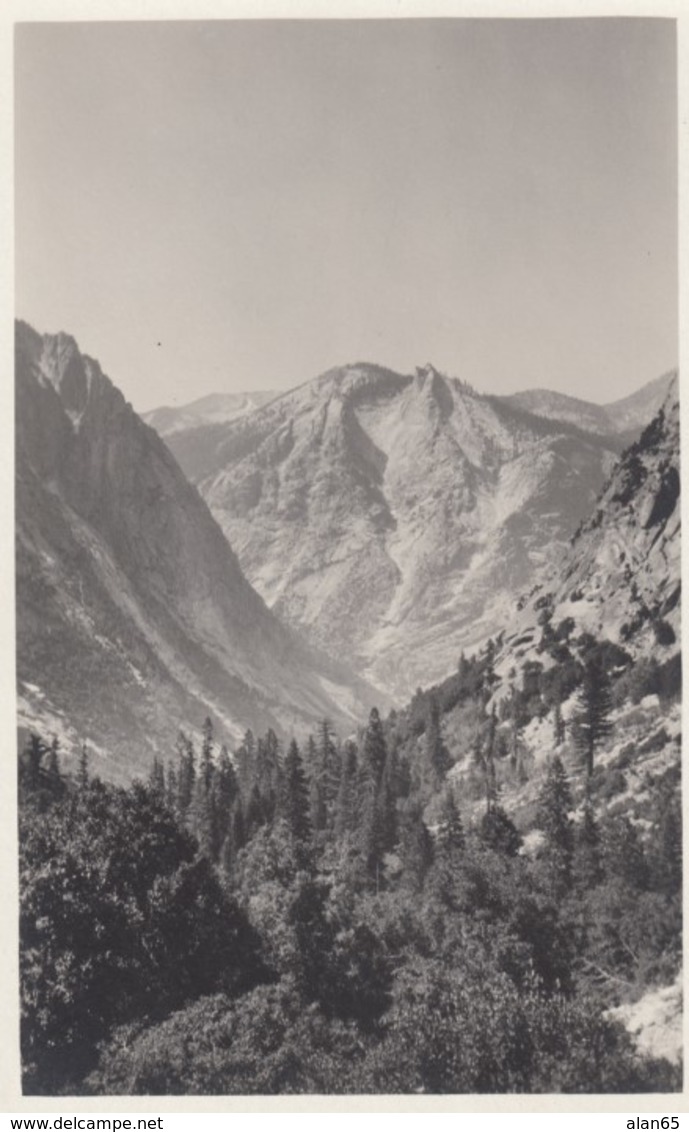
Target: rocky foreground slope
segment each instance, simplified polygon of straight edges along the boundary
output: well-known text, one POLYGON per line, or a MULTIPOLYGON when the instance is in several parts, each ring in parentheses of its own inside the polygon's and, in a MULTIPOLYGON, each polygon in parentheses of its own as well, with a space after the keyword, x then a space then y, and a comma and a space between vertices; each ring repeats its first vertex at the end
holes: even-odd
POLYGON ((247 581, 220 528, 159 437, 139 419, 96 362, 80 353, 73 339, 63 334, 41 337, 25 324, 17 325, 16 394, 17 653, 21 720, 62 736, 66 743, 87 740, 94 753, 108 753, 107 777, 125 777, 148 766, 153 751, 172 752, 179 727, 197 729, 207 713, 214 718, 221 739, 236 740, 247 726, 305 729, 325 715, 348 727, 370 703, 363 685, 346 670, 309 649, 269 611, 247 581))
POLYGON ((167 442, 205 498, 236 551, 247 576, 272 609, 314 641, 357 666, 370 681, 400 699, 452 669, 462 648, 470 648, 502 628, 514 611, 517 597, 558 560, 581 519, 588 513, 621 448, 617 438, 592 435, 567 422, 546 420, 498 398, 481 396, 463 382, 443 376, 428 366, 407 377, 376 366, 360 364, 339 368, 226 425, 186 430, 167 436, 167 442))

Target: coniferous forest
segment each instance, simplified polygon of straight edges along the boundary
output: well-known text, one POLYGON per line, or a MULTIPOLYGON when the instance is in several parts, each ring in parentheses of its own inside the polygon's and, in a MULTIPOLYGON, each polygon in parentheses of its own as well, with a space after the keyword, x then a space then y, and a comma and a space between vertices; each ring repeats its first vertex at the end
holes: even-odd
POLYGON ((356 736, 342 740, 326 719, 301 743, 248 732, 236 751, 217 744, 210 718, 195 736, 180 733, 176 750, 127 788, 107 784, 93 772, 87 748, 69 775, 61 769, 59 744, 33 734, 19 756, 23 1090, 28 1094, 555 1093, 673 1092, 683 1087, 678 1064, 639 1050, 615 1012, 678 975, 681 957, 681 818, 678 760, 653 771, 629 800, 637 748, 627 743, 613 760, 602 755, 653 699, 665 716, 677 708, 680 688, 678 660, 665 665, 631 658, 618 646, 583 635, 548 671, 530 661, 496 706, 495 642, 471 658, 461 657, 455 674, 383 720, 374 708, 356 736), (547 730, 552 753, 536 771, 524 734, 534 723, 547 730), (564 720, 561 702, 570 695, 577 709, 564 720))

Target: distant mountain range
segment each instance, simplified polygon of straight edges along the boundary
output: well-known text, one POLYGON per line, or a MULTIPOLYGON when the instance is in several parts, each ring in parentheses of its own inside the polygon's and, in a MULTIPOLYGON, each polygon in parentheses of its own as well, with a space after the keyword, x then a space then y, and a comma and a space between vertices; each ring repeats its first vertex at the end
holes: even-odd
POLYGON ((668 389, 676 383, 677 375, 673 370, 651 381, 627 397, 605 404, 597 404, 548 390, 534 389, 501 398, 505 402, 549 419, 567 422, 587 431, 621 436, 626 442, 631 442, 652 418, 664 402, 668 389))
POLYGON ((254 411, 277 396, 277 392, 261 390, 231 394, 216 393, 205 396, 181 407, 163 407, 141 414, 142 419, 164 437, 181 431, 214 424, 223 424, 254 411))
POLYGON ((616 634, 678 634, 678 538, 664 517, 661 535, 650 520, 661 478, 665 494, 678 487, 676 375, 667 375, 612 406, 600 407, 538 390, 505 398, 485 396, 427 366, 408 376, 365 363, 338 368, 281 396, 218 395, 185 407, 146 414, 166 433, 166 444, 138 417, 95 362, 67 334, 41 336, 21 322, 17 328, 17 589, 20 720, 108 754, 110 777, 126 777, 156 752, 172 750, 178 728, 197 729, 207 713, 231 745, 247 727, 302 733, 327 715, 344 734, 363 719, 373 701, 384 709, 453 671, 460 653, 502 633, 506 645, 529 635, 538 597, 553 590, 558 613, 603 632, 612 618, 616 634), (650 469, 648 439, 617 463, 628 430, 663 401, 662 470, 650 469), (623 477, 636 476, 633 507, 617 483, 623 477))
POLYGON ((122 779, 147 766, 154 752, 172 755, 178 728, 198 729, 208 713, 213 717, 220 741, 235 742, 247 727, 304 731, 325 715, 343 729, 352 727, 372 701, 372 692, 345 667, 308 647, 273 615, 247 581, 220 528, 157 434, 140 420, 93 359, 81 354, 74 340, 65 334, 41 336, 20 322, 16 340, 16 469, 17 649, 21 721, 62 737, 66 746, 87 739, 93 755, 107 755, 107 776, 122 779))
POLYGON ((408 376, 366 363, 337 368, 234 421, 174 431, 165 439, 187 474, 197 485, 237 553, 247 577, 277 614, 396 698, 405 698, 417 685, 441 678, 456 662, 460 649, 469 649, 506 626, 520 593, 538 582, 561 558, 573 532, 587 515, 636 421, 636 433, 650 419, 675 379, 669 374, 620 402, 603 407, 538 390, 505 398, 480 395, 467 385, 428 366, 408 376))

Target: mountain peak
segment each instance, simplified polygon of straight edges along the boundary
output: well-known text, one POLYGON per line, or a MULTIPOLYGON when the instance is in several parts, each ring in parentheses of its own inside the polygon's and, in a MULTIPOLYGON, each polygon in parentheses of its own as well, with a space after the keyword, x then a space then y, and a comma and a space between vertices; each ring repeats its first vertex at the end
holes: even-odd
POLYGON ((68 743, 87 738, 91 748, 109 752, 108 776, 121 777, 136 767, 144 751, 172 749, 178 727, 189 729, 195 720, 211 714, 228 739, 238 739, 246 727, 305 728, 324 715, 348 727, 370 701, 371 693, 348 668, 315 652, 271 613, 243 575, 233 551, 196 490, 188 483, 168 449, 153 430, 144 425, 95 361, 83 355, 69 335, 36 335, 29 327, 17 326, 17 495, 18 675, 27 690, 24 717, 30 724, 49 713, 69 718, 75 730, 68 743))
POLYGON ((16 353, 19 366, 18 373, 26 375, 30 372, 43 387, 52 388, 75 428, 79 427, 85 412, 90 406, 97 393, 101 414, 105 405, 107 411, 122 409, 126 404, 123 396, 101 370, 99 363, 87 355, 81 353, 75 339, 70 335, 62 331, 52 334, 40 335, 24 322, 18 321, 16 325, 16 353))
POLYGON ((432 363, 428 362, 423 366, 415 366, 415 373, 417 378, 432 378, 435 376, 439 377, 441 376, 438 370, 434 367, 432 363))
POLYGON ((422 680, 439 678, 455 663, 457 652, 496 632, 525 580, 561 552, 576 526, 587 514, 616 457, 611 445, 522 413, 516 418, 457 378, 445 376, 431 362, 406 375, 361 361, 335 368, 217 431, 170 435, 170 447, 197 486, 240 557, 244 571, 271 608, 322 647, 346 658, 376 685, 395 695, 405 695, 422 680))

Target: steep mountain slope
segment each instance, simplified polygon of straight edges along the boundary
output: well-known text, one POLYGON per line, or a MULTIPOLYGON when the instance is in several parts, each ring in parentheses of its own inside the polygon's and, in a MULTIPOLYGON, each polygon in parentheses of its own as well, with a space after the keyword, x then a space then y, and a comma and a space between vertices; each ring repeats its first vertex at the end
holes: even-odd
MULTIPOLYGON (((561 559, 518 605, 495 640, 461 663, 445 680, 415 695, 409 706, 395 717, 399 757, 411 760, 414 775, 422 780, 427 756, 426 733, 433 703, 440 714, 442 733, 452 764, 448 777, 465 818, 480 822, 486 806, 486 760, 490 757, 501 802, 526 836, 525 853, 538 852, 543 837, 533 830, 536 804, 546 770, 554 753, 563 761, 580 822, 584 797, 590 796, 600 819, 606 814, 628 817, 645 836, 663 799, 679 801, 681 749, 681 593, 678 405, 672 389, 664 405, 638 439, 626 450, 561 559), (576 718, 582 711, 582 687, 586 667, 594 664, 598 682, 609 683, 605 730, 599 730, 591 779, 577 738, 576 718)), ((431 824, 436 820, 437 798, 431 797, 427 813, 431 824)))
MULTIPOLYGON (((461 662, 445 680, 417 695, 389 721, 398 763, 409 767, 407 778, 425 788, 424 819, 435 833, 448 821, 447 787, 466 830, 479 829, 509 853, 509 836, 519 831, 519 856, 554 893, 564 928, 583 944, 576 977, 626 1026, 639 1048, 682 1062, 682 919, 681 915, 682 741, 680 587, 679 411, 672 387, 658 414, 622 456, 562 558, 514 611, 498 638, 461 662)), ((537 931, 548 931, 543 917, 537 931)))
POLYGON ((22 695, 20 718, 63 732, 68 719, 75 735, 109 755, 107 774, 114 778, 148 766, 151 750, 172 751, 178 727, 196 728, 209 712, 226 738, 234 739, 247 727, 303 728, 327 714, 343 726, 359 717, 366 701, 365 689, 340 666, 314 654, 275 618, 246 580, 219 527, 160 439, 137 416, 93 360, 80 354, 74 340, 63 334, 41 337, 24 324, 17 325, 16 461, 18 673, 22 695))
POLYGON ((167 442, 200 490, 235 549, 246 574, 271 607, 335 654, 349 658, 375 684, 402 698, 419 683, 441 676, 453 666, 460 651, 501 628, 518 595, 555 559, 591 505, 616 456, 614 442, 591 437, 571 425, 540 419, 499 399, 479 396, 467 384, 441 376, 430 366, 406 377, 376 366, 361 364, 337 369, 286 394, 251 415, 195 436, 174 433, 167 442))
POLYGON ((677 374, 671 371, 651 381, 632 394, 620 400, 600 405, 544 389, 535 389, 501 398, 504 402, 552 420, 566 421, 583 429, 603 435, 611 434, 623 436, 627 442, 633 439, 651 419, 661 406, 671 389, 677 390, 677 374))
MULTIPOLYGON (((552 580, 535 587, 505 639, 506 650, 518 638, 528 646, 519 659, 536 650, 546 624, 555 628, 570 618, 569 637, 585 631, 619 644, 634 656, 657 656, 662 662, 678 651, 680 636, 680 540, 679 405, 672 387, 660 409, 638 439, 624 452, 590 514, 574 535, 572 544, 552 580)), ((548 650, 541 649, 537 659, 548 661, 548 650)), ((507 656, 504 665, 512 662, 514 656, 507 656)))
POLYGON ((252 392, 228 393, 216 393, 205 396, 183 406, 177 407, 166 406, 141 414, 142 420, 164 437, 171 434, 208 425, 223 424, 254 411, 276 397, 277 392, 260 390, 252 392))

